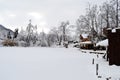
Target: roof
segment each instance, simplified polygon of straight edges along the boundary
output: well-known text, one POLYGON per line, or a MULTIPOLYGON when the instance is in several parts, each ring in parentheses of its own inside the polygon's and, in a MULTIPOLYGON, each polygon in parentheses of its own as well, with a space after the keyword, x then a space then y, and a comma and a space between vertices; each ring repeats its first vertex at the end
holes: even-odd
POLYGON ((82 34, 81 36, 84 38, 88 38, 88 34, 82 34))
POLYGON ((108 39, 101 41, 96 44, 96 46, 106 46, 107 48, 108 44, 108 39))
POLYGON ((106 30, 111 30, 112 33, 116 33, 116 29, 120 29, 120 27, 116 28, 111 29, 113 28, 109 28, 106 30))

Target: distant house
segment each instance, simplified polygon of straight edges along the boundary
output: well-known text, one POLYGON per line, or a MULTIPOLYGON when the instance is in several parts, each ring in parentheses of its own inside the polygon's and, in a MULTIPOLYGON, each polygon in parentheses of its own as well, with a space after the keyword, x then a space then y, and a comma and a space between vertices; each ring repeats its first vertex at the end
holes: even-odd
POLYGON ((14 33, 12 30, 11 30, 7 28, 2 25, 0 25, 0 38, 1 40, 6 39, 8 32, 12 37, 14 33))
POLYGON ((83 49, 93 49, 93 45, 94 46, 92 42, 91 42, 88 34, 81 34, 80 37, 80 48, 83 49))
POLYGON ((90 41, 89 36, 88 34, 81 34, 80 36, 80 40, 81 42, 90 41))

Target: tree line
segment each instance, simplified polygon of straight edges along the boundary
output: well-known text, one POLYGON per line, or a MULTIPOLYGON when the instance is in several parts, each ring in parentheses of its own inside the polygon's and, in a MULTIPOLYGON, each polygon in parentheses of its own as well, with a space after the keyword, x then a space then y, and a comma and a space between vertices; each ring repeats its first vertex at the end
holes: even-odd
POLYGON ((42 31, 42 32, 38 34, 37 31, 37 25, 33 26, 30 20, 28 25, 26 29, 26 30, 21 29, 21 30, 18 37, 19 37, 19 41, 24 42, 24 46, 40 46, 44 47, 45 46, 49 46, 49 47, 53 45, 62 45, 66 42, 73 41, 78 41, 79 39, 80 34, 89 34, 90 40, 94 43, 95 41, 95 43, 99 41, 107 38, 107 34, 106 30, 109 28, 116 28, 120 27, 120 4, 119 6, 120 2, 119 0, 110 0, 105 2, 99 6, 98 5, 94 5, 88 4, 87 8, 86 6, 86 11, 84 15, 80 15, 76 21, 77 22, 73 25, 70 24, 69 21, 65 21, 61 22, 61 24, 57 26, 53 27, 50 30, 47 34, 42 31))

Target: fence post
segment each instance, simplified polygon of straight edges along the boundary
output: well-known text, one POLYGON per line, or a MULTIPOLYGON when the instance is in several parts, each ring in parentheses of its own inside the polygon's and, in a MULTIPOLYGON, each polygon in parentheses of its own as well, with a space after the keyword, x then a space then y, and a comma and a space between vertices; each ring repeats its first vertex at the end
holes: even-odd
POLYGON ((96 75, 98 75, 98 69, 99 65, 97 63, 96 65, 96 75))
POLYGON ((99 55, 97 53, 97 58, 99 58, 99 55))
POLYGON ((94 59, 93 57, 92 64, 94 64, 94 59))

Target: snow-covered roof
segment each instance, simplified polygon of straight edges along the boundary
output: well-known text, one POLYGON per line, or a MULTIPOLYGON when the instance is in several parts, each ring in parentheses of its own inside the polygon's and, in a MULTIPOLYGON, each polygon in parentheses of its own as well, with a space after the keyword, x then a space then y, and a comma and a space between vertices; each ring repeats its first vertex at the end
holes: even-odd
POLYGON ((88 38, 88 34, 82 34, 83 39, 84 38, 88 38))
POLYGON ((116 29, 112 29, 112 33, 115 33, 116 31, 116 29))
POLYGON ((96 44, 96 46, 106 46, 107 48, 108 44, 108 39, 101 41, 96 44))
POLYGON ((116 33, 116 29, 120 29, 120 27, 116 28, 111 29, 113 28, 109 28, 106 30, 111 30, 113 32, 111 33, 116 33))
POLYGON ((90 41, 86 41, 84 42, 80 42, 80 44, 92 44, 92 42, 90 41))

